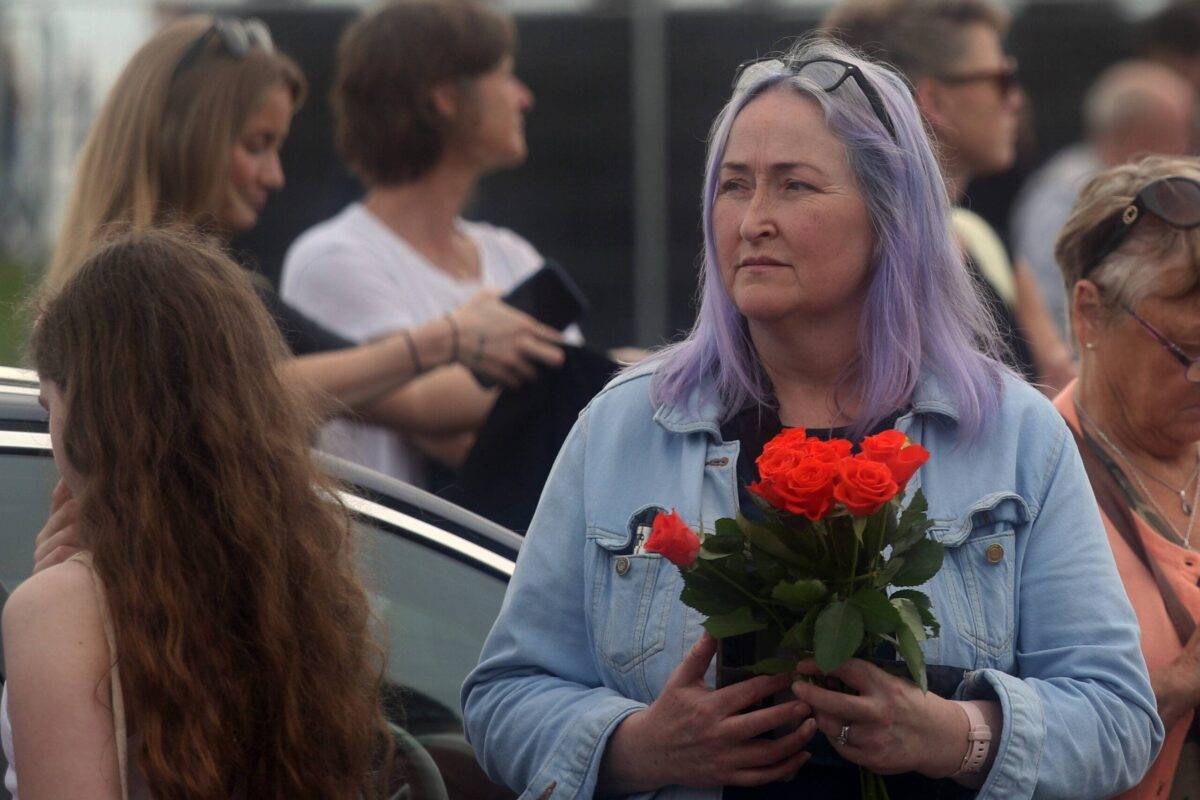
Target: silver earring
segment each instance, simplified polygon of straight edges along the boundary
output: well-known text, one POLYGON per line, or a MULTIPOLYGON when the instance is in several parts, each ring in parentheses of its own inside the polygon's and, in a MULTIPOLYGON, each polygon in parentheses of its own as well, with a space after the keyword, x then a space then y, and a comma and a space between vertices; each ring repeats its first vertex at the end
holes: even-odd
POLYGON ((1095 348, 1095 343, 1093 342, 1088 342, 1084 344, 1085 349, 1090 350, 1094 350, 1095 348))

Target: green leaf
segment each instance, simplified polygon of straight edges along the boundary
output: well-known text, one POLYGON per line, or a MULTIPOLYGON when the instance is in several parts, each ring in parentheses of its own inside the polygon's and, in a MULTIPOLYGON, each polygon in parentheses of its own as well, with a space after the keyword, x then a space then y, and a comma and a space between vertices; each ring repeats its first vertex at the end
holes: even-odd
POLYGON ((758 525, 748 521, 743 521, 742 526, 745 537, 754 545, 775 557, 796 568, 807 571, 812 571, 812 566, 809 562, 788 546, 780 535, 766 526, 758 525))
POLYGON ((918 543, 924 540, 929 529, 934 523, 930 520, 925 520, 906 527, 901 527, 893 538, 892 547, 893 554, 902 554, 918 543))
POLYGON ((861 611, 847 601, 839 601, 831 604, 817 616, 814 637, 814 649, 816 662, 823 672, 830 673, 855 654, 862 643, 864 632, 864 624, 861 611))
POLYGON ((925 640, 925 626, 917 607, 909 598, 893 598, 890 603, 896 610, 905 627, 910 631, 918 642, 925 640))
POLYGON ((890 633, 895 632, 901 625, 902 621, 897 610, 881 589, 870 587, 864 587, 849 598, 849 602, 856 606, 862 613, 866 630, 871 634, 890 633))
POLYGON ((740 534, 736 535, 720 534, 711 534, 705 536, 702 541, 702 547, 709 552, 715 554, 729 554, 740 552, 744 546, 744 539, 740 534))
POLYGON ((698 554, 698 559, 711 560, 718 560, 730 557, 733 553, 723 552, 712 552, 702 545, 702 547, 698 554))
POLYGON ((725 614, 745 605, 747 599, 720 576, 718 565, 724 561, 733 560, 731 555, 719 561, 698 560, 692 570, 682 573, 684 586, 680 598, 684 604, 707 616, 725 614))
POLYGON ((928 686, 923 653, 917 640, 907 628, 901 628, 898 637, 898 651, 908 667, 910 674, 923 691, 928 691, 928 686))
POLYGON ((733 519, 727 518, 719 518, 715 524, 715 535, 722 537, 733 537, 742 538, 743 534, 741 529, 737 522, 733 519))
POLYGON ((775 586, 771 594, 773 598, 781 602, 794 611, 805 611, 813 604, 825 598, 828 594, 828 589, 822 581, 814 579, 803 579, 788 583, 781 583, 775 586))
POLYGON ((796 662, 788 659, 776 657, 769 657, 761 660, 743 669, 749 672, 760 675, 774 675, 792 672, 796 666, 796 662))
POLYGON ((940 625, 932 611, 930 598, 925 594, 919 591, 911 589, 904 589, 894 592, 891 596, 892 600, 903 598, 911 600, 917 608, 923 623, 930 631, 927 637, 934 638, 940 634, 940 625))
POLYGON ((867 526, 870 521, 870 517, 852 517, 852 525, 854 533, 860 543, 862 543, 864 539, 864 532, 867 526))
POLYGON ((895 576, 903 566, 906 559, 902 556, 892 556, 884 565, 875 581, 875 585, 880 588, 891 585, 895 576))
POLYGON ((771 555, 757 546, 751 545, 750 549, 756 576, 764 586, 770 587, 787 580, 789 576, 788 567, 783 561, 771 555))
POLYGON ((811 652, 814 648, 814 639, 815 623, 823 607, 817 606, 812 606, 801 620, 793 625, 787 632, 780 643, 779 648, 786 652, 796 654, 811 652))
POLYGON ((918 586, 922 585, 932 578, 941 568, 944 556, 944 546, 940 543, 925 538, 904 554, 904 563, 892 580, 892 584, 899 586, 918 586))
POLYGON ((711 616, 703 623, 703 627, 716 639, 721 639, 742 634, 765 629, 767 624, 755 618, 751 610, 745 605, 733 611, 725 614, 711 616))

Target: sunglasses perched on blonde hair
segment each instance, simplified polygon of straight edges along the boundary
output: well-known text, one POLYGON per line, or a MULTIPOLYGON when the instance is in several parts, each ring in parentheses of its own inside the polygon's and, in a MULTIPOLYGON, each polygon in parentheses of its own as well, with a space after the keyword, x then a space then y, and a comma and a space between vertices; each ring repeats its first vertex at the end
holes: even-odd
POLYGON ((236 59, 243 59, 255 48, 269 53, 274 51, 274 45, 268 28, 262 20, 255 18, 244 20, 234 17, 218 16, 213 22, 187 49, 176 64, 170 79, 172 83, 182 74, 191 68, 212 43, 216 42, 224 53, 236 59))
POLYGON ((1080 277, 1086 277, 1120 246, 1140 220, 1149 212, 1176 229, 1187 230, 1200 226, 1200 182, 1188 177, 1174 176, 1152 181, 1139 191, 1132 202, 1120 212, 1101 225, 1102 235, 1101 244, 1080 277))

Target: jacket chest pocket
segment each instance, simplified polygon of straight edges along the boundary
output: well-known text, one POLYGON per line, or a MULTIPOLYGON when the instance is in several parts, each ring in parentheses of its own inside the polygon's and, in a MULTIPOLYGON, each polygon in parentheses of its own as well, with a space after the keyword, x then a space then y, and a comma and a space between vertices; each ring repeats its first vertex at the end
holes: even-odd
POLYGON ((976 651, 975 665, 1007 668, 1012 665, 1015 630, 1015 582, 1016 530, 1029 521, 1028 508, 1021 497, 1013 493, 998 493, 984 498, 971 506, 960 519, 948 526, 936 528, 934 535, 946 543, 946 593, 954 612, 956 632, 970 648, 976 651))
POLYGON ((616 534, 592 527, 587 533, 593 572, 590 613, 593 641, 598 657, 611 668, 621 673, 628 672, 664 649, 669 607, 664 598, 671 592, 678 593, 676 568, 659 554, 633 554, 629 534, 616 534))

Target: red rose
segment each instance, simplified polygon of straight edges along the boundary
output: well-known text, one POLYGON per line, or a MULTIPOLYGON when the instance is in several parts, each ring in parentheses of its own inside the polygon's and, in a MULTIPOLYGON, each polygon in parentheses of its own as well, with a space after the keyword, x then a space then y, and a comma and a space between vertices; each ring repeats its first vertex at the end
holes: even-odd
POLYGON ((668 514, 658 513, 653 522, 651 535, 643 548, 648 552, 660 553, 668 560, 680 567, 689 567, 696 561, 701 545, 700 539, 674 511, 668 514))
POLYGON ((893 458, 887 462, 895 480, 902 490, 916 471, 929 460, 930 454, 925 448, 917 444, 911 444, 901 449, 893 458))
POLYGON ((863 456, 872 461, 887 464, 909 443, 907 436, 900 431, 891 429, 872 436, 865 437, 861 444, 861 451, 863 456))
POLYGON ((748 489, 763 497, 773 506, 793 514, 805 516, 814 522, 821 519, 832 506, 835 471, 834 465, 810 456, 803 458, 788 470, 765 475, 759 482, 750 485, 748 489))
POLYGON ((899 487, 888 466, 860 456, 843 459, 838 465, 836 482, 833 494, 854 516, 868 516, 875 513, 899 493, 899 487))
POLYGON ((808 452, 811 457, 828 464, 836 465, 844 458, 850 455, 853 446, 850 441, 843 439, 822 440, 816 437, 810 437, 808 444, 808 452))

